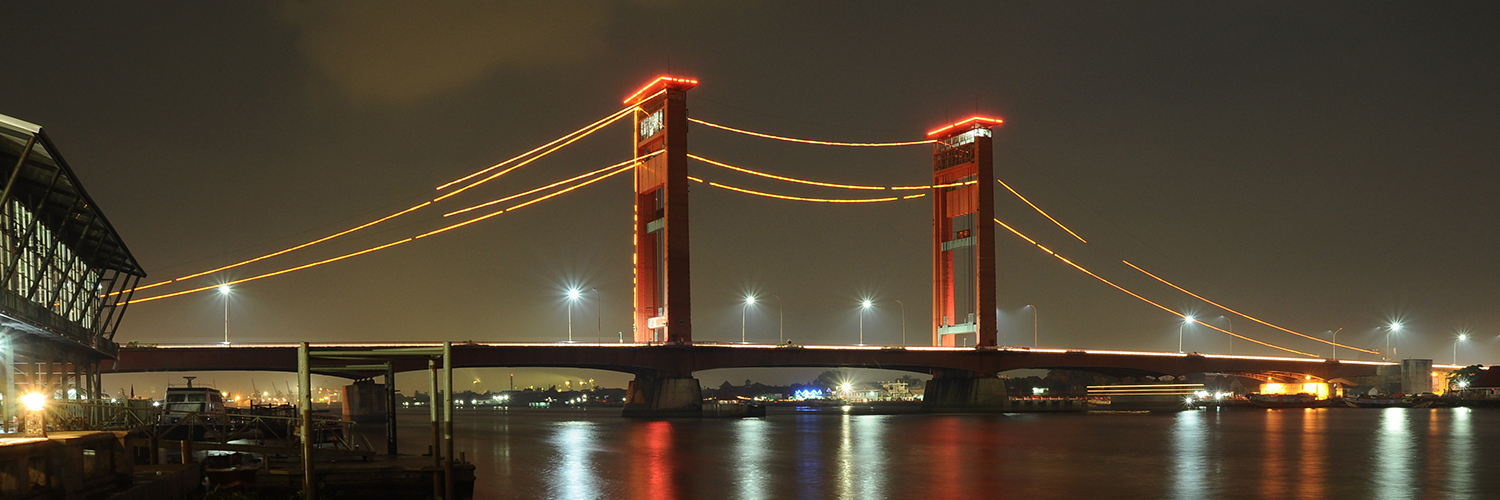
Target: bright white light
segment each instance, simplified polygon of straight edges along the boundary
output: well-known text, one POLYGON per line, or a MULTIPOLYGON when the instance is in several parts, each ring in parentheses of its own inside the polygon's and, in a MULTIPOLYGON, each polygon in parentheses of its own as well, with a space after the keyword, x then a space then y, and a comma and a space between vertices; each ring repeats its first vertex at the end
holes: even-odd
POLYGON ((46 404, 47 399, 46 395, 36 392, 23 395, 20 399, 25 408, 29 411, 40 411, 44 409, 46 404))
POLYGON ((567 296, 570 300, 574 300, 578 299, 581 295, 581 291, 578 289, 569 289, 567 292, 567 296))
POLYGON ((229 294, 232 288, 226 284, 224 285, 220 285, 217 289, 219 293, 224 294, 229 294))
POLYGON ((1468 335, 1466 334, 1461 334, 1458 336, 1458 340, 1462 341, 1466 341, 1468 339, 1468 335))
POLYGON ((747 296, 745 299, 745 303, 748 305, 753 305, 756 301, 756 297, 752 296, 747 296))
POLYGON ((1402 328, 1402 324, 1399 322, 1394 322, 1388 327, 1392 331, 1400 331, 1402 328))
POLYGON ((863 300, 861 304, 862 308, 870 308, 872 305, 872 301, 867 299, 863 300))
POLYGON ((1186 315, 1185 317, 1184 315, 1184 323, 1189 324, 1191 324, 1195 322, 1195 320, 1194 316, 1190 315, 1186 315))
POLYGON ((847 382, 840 384, 840 390, 843 392, 848 392, 852 389, 852 384, 847 382))

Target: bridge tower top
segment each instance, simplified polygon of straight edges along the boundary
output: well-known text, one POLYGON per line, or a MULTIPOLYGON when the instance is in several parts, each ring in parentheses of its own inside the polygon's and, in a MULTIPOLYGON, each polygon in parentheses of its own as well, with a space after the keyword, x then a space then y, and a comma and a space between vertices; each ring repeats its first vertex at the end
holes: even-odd
POLYGON ((625 99, 625 103, 638 105, 633 114, 633 158, 647 157, 634 170, 635 207, 634 221, 634 338, 636 342, 692 342, 691 328, 687 153, 686 146, 687 126, 686 91, 698 85, 696 80, 669 76, 660 76, 625 99))
POLYGON ((933 346, 997 345, 994 227, 989 221, 994 218, 994 181, 991 128, 1002 123, 1000 119, 975 116, 929 132, 928 137, 936 141, 933 145, 933 321, 933 346))

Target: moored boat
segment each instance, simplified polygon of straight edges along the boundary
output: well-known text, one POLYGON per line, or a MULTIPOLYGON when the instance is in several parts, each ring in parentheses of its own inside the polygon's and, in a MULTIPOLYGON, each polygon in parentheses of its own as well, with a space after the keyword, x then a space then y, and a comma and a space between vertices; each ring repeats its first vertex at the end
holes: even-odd
POLYGON ((1343 401, 1347 406, 1357 408, 1379 408, 1408 407, 1412 406, 1411 402, 1405 398, 1401 397, 1386 397, 1382 398, 1374 397, 1344 397, 1343 401))
POLYGON ((1311 394, 1257 394, 1248 394, 1246 398, 1253 406, 1264 408, 1313 408, 1326 406, 1330 401, 1326 399, 1319 399, 1317 395, 1311 394))

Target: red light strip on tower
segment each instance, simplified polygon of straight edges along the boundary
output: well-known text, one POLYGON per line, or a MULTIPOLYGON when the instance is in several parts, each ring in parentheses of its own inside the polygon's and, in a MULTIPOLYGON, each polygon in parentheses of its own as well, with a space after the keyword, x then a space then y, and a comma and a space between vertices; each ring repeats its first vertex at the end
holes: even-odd
MULTIPOLYGON (((1084 273, 1089 275, 1106 284, 1120 291, 1181 318, 1187 320, 1189 316, 1169 308, 1128 290, 1092 272, 1056 253, 1042 246, 1035 241, 1008 225, 994 218, 996 223, 1065 263, 1084 273)), ((1203 322, 1195 321, 1196 324, 1254 343, 1284 351, 1311 357, 1318 357, 1317 355, 1288 348, 1261 341, 1231 332, 1203 322)))
POLYGON ((678 78, 667 76, 660 76, 626 98, 623 102, 627 104, 638 103, 636 102, 653 99, 656 95, 643 99, 637 100, 638 96, 650 89, 659 83, 665 82, 669 84, 673 83, 690 87, 698 85, 698 80, 682 78, 678 78))
POLYGON ((1278 330, 1326 344, 1371 354, 1378 354, 1379 351, 1365 349, 1333 342, 1287 329, 1267 322, 1240 312, 1189 291, 1151 273, 1127 261, 1121 261, 1128 266, 1179 291, 1244 318, 1278 330))
POLYGON ((974 116, 964 120, 936 129, 928 133, 927 136, 931 137, 945 131, 970 123, 981 123, 991 127, 1003 124, 1003 120, 998 118, 991 118, 980 116, 974 116))
POLYGON ((793 138, 749 131, 721 125, 689 117, 688 121, 719 129, 757 137, 779 140, 790 142, 819 145, 858 147, 885 147, 930 144, 937 140, 910 141, 904 142, 864 143, 826 141, 793 138))

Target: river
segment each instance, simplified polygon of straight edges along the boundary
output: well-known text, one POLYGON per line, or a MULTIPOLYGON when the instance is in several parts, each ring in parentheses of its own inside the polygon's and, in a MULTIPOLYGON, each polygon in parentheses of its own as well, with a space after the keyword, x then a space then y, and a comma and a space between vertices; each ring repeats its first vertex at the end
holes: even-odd
MULTIPOLYGON (((846 414, 841 411, 803 412, 775 409, 765 418, 731 419, 636 420, 620 418, 618 408, 579 410, 455 410, 455 449, 476 465, 476 499, 850 499, 917 498, 928 500, 988 498, 1392 498, 1495 498, 1500 495, 1500 455, 1500 410, 1416 409, 1199 410, 1170 413, 973 414, 846 414)), ((403 410, 398 416, 402 453, 421 453, 431 441, 426 412, 403 410)))

